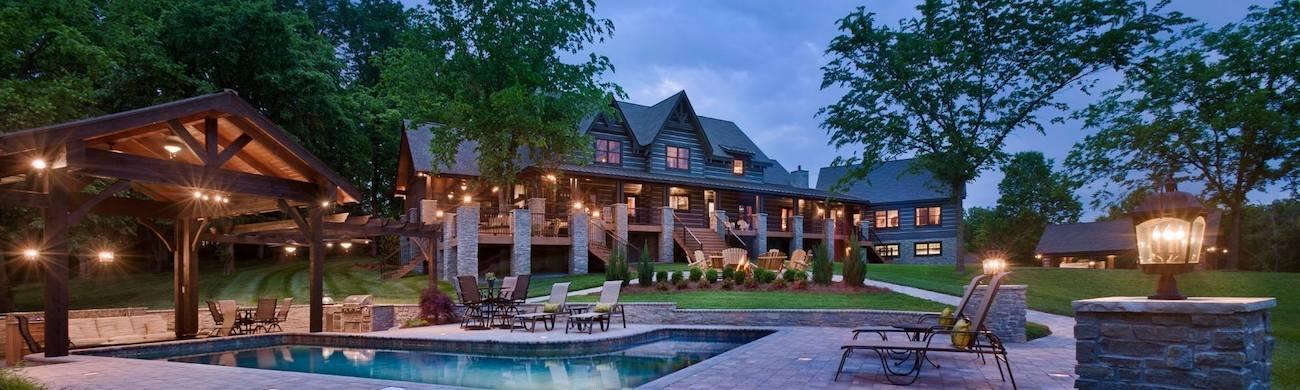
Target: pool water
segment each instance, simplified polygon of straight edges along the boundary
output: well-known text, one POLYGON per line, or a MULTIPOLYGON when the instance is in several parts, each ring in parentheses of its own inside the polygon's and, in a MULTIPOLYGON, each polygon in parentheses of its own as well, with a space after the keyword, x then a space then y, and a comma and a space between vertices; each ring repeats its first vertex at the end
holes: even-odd
POLYGON ((560 356, 530 356, 526 353, 503 356, 411 350, 394 350, 298 345, 287 345, 177 357, 166 359, 171 361, 314 373, 470 387, 534 389, 581 388, 626 388, 635 387, 745 344, 740 341, 705 341, 670 338, 631 346, 617 351, 590 355, 560 356))

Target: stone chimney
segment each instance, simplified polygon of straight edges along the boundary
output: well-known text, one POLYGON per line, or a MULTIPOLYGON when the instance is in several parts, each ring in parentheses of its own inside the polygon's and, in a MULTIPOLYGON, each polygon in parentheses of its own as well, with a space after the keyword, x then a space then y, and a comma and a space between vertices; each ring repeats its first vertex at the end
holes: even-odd
POLYGON ((791 185, 797 188, 809 188, 809 173, 807 170, 803 170, 801 165, 799 165, 796 170, 791 172, 791 185))

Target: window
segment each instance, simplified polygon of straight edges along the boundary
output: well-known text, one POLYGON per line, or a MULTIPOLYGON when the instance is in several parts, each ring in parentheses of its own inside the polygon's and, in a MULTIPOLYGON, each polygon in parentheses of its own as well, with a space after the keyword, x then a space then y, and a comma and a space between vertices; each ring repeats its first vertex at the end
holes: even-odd
POLYGON ((733 175, 745 175, 745 163, 743 159, 733 159, 732 170, 733 175))
POLYGON ((895 210, 878 210, 874 211, 874 228, 895 228, 899 227, 899 210, 893 209, 895 210))
POLYGON ((933 207, 915 208, 915 226, 931 226, 940 225, 941 221, 941 208, 937 206, 933 207))
POLYGON ((898 244, 883 244, 874 246, 874 247, 880 257, 899 257, 900 253, 900 248, 898 244))
POLYGON ((675 210, 689 210, 689 195, 670 195, 669 202, 670 206, 675 210))
POLYGON ((595 161, 600 164, 621 165, 622 145, 621 141, 601 139, 596 139, 595 161))
POLYGON ((942 254, 942 242, 928 242, 926 243, 916 243, 914 252, 915 256, 937 256, 942 254))
POLYGON ((668 169, 672 169, 689 170, 690 150, 682 147, 666 146, 666 164, 668 169))

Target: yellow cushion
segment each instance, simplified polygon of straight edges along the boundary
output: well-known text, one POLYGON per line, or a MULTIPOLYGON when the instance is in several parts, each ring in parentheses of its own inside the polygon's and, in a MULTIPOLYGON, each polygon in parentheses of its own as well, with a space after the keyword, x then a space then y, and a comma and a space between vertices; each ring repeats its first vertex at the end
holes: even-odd
POLYGON ((596 304, 594 308, 593 307, 593 312, 598 313, 610 313, 613 309, 613 304, 606 304, 600 303, 602 304, 596 304))
POLYGON ((947 328, 952 326, 954 318, 953 311, 950 307, 945 307, 941 313, 939 319, 939 325, 942 327, 947 328))
POLYGON ((956 322, 952 329, 954 333, 951 334, 951 340, 954 347, 958 349, 965 349, 971 346, 974 339, 973 334, 963 332, 970 332, 970 325, 964 318, 956 322))
POLYGON ((543 312, 546 313, 558 313, 560 310, 560 305, 558 304, 550 303, 546 303, 543 307, 543 312))

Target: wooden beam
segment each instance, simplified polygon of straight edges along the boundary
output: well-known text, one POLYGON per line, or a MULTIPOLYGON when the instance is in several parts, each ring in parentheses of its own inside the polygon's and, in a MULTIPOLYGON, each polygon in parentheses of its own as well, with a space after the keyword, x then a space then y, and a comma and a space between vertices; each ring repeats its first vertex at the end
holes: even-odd
POLYGON ((323 332, 323 279, 326 250, 323 240, 324 233, 323 226, 323 219, 326 207, 319 205, 310 208, 309 224, 310 230, 305 230, 310 246, 309 272, 310 270, 309 291, 310 311, 309 309, 309 332, 323 332))
POLYGON ((194 220, 186 218, 176 219, 175 225, 174 268, 174 306, 175 324, 174 329, 176 337, 182 339, 195 337, 198 332, 198 276, 197 257, 194 251, 194 220))
POLYGON ((112 196, 129 188, 131 183, 127 180, 119 179, 110 185, 91 197, 82 202, 68 214, 69 224, 76 224, 96 206, 112 196))
POLYGON ((169 252, 174 252, 175 248, 174 237, 169 238, 159 226, 149 219, 143 218, 136 218, 136 222, 143 226, 150 231, 162 242, 169 252))
MULTIPOLYGON (((229 161, 247 145, 251 142, 253 138, 246 134, 242 134, 232 142, 225 147, 209 165, 219 169, 229 161)), ((255 167, 253 168, 264 174, 269 173, 255 167)))
POLYGON ((302 232, 306 232, 310 230, 310 226, 302 216, 296 207, 292 207, 284 199, 277 199, 277 205, 280 209, 283 212, 291 218, 302 232))
MULTIPOLYGON (((176 204, 158 201, 109 197, 102 200, 90 208, 90 213, 100 215, 152 218, 172 218, 182 212, 182 207, 176 204)), ((13 190, 0 190, 0 204, 11 206, 41 208, 49 208, 52 202, 47 194, 33 191, 13 190)), ((78 207, 87 199, 93 196, 86 194, 69 194, 67 203, 64 207, 78 207)))
MULTIPOLYGON (((243 224, 232 227, 228 233, 238 235, 271 231, 288 230, 298 228, 297 221, 290 219, 282 220, 263 222, 243 224)), ((349 213, 338 213, 325 217, 325 223, 336 222, 344 222, 347 218, 349 213)))
POLYGON ((198 142, 184 125, 177 120, 173 119, 166 122, 167 123, 172 132, 186 144, 194 155, 203 163, 207 164, 209 160, 204 152, 205 148, 198 142))
POLYGON ((47 175, 45 184, 49 193, 48 201, 49 205, 44 211, 44 237, 41 252, 44 269, 44 311, 45 321, 44 336, 46 357, 56 357, 67 356, 69 347, 68 329, 69 293, 68 283, 69 277, 68 219, 69 193, 65 187, 57 183, 57 178, 48 177, 65 174, 58 171, 49 171, 47 175))
POLYGON ((204 129, 206 152, 203 159, 207 165, 214 169, 220 167, 214 163, 218 155, 218 121, 216 117, 204 117, 204 129))
POLYGON ((203 167, 167 160, 160 160, 96 150, 87 150, 83 161, 69 161, 69 166, 84 175, 126 179, 134 181, 173 185, 188 188, 200 188, 232 193, 310 202, 319 202, 319 189, 312 183, 226 170, 208 170, 203 167))

